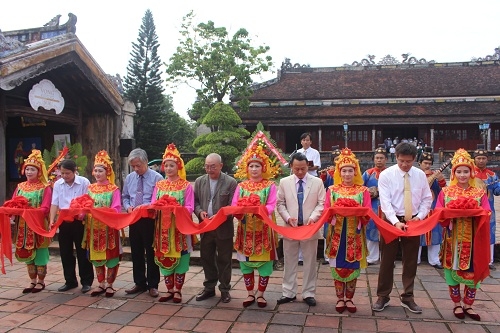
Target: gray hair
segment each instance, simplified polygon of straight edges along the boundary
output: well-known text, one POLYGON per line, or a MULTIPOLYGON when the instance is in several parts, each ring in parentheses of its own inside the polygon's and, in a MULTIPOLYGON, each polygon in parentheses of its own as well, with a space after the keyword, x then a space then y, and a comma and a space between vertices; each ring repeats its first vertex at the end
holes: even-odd
POLYGON ((215 153, 211 153, 205 158, 209 159, 208 158, 212 159, 216 159, 218 163, 222 163, 222 158, 219 154, 215 153))
POLYGON ((143 162, 147 164, 148 162, 148 157, 146 151, 140 148, 134 148, 130 153, 128 157, 128 161, 129 163, 133 160, 138 158, 139 159, 143 162))

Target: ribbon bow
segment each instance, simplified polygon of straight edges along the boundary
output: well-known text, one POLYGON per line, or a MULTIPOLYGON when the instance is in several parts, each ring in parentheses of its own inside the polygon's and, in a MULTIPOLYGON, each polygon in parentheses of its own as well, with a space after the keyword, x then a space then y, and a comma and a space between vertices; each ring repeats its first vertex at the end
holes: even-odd
POLYGON ((73 199, 70 204, 70 209, 88 209, 93 208, 94 204, 94 199, 87 194, 85 194, 80 196, 73 199))
POLYGON ((29 200, 22 196, 17 196, 12 199, 7 201, 6 200, 3 206, 4 207, 11 208, 15 208, 24 209, 31 208, 29 204, 29 200))
POLYGON ((347 198, 340 198, 336 200, 333 206, 336 207, 359 207, 360 205, 358 202, 353 199, 347 198))
POLYGON ((161 197, 154 203, 151 205, 156 206, 180 206, 180 205, 176 198, 173 197, 168 195, 169 194, 166 194, 161 197))
POLYGON ((478 209, 479 207, 478 202, 475 200, 471 198, 463 197, 458 197, 457 199, 450 201, 446 207, 452 209, 478 209))
POLYGON ((254 194, 250 194, 249 196, 239 198, 237 204, 237 206, 259 206, 260 204, 260 198, 258 195, 254 194))

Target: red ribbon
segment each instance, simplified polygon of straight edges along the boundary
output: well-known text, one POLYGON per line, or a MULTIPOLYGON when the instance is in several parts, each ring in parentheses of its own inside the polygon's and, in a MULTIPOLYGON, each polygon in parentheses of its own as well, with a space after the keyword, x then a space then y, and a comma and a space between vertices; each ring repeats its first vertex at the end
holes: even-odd
POLYGON ((242 206, 259 206, 260 204, 260 197, 257 195, 252 193, 248 196, 242 197, 238 199, 237 206, 241 207, 242 206))
MULTIPOLYGON (((0 207, 0 214, 3 218, 0 229, 2 242, 0 249, 0 258, 2 265, 2 270, 4 274, 4 255, 12 262, 12 242, 8 215, 21 215, 26 221, 31 229, 38 234, 47 237, 53 237, 57 228, 64 221, 73 221, 75 215, 90 213, 96 219, 115 229, 121 229, 134 223, 142 217, 148 217, 148 210, 161 210, 165 214, 173 213, 176 218, 176 226, 182 234, 199 234, 214 230, 220 225, 225 222, 228 215, 254 214, 276 232, 289 239, 301 240, 310 238, 322 227, 324 223, 330 221, 334 215, 364 217, 368 216, 373 219, 386 243, 390 242, 399 237, 419 236, 433 229, 439 221, 452 218, 473 216, 478 217, 478 225, 474 243, 474 252, 484 254, 475 257, 474 264, 475 280, 479 282, 489 275, 489 212, 483 209, 459 209, 441 208, 435 209, 432 215, 423 221, 407 221, 407 230, 403 231, 377 216, 370 207, 331 207, 323 213, 318 221, 310 225, 293 228, 288 226, 278 226, 268 215, 267 210, 264 205, 228 207, 223 207, 212 218, 203 220, 199 224, 192 222, 192 216, 184 206, 169 205, 161 206, 150 205, 142 206, 131 213, 117 213, 113 208, 79 208, 61 209, 53 230, 45 231, 39 221, 43 221, 43 213, 38 209, 25 209, 0 207)), ((163 202, 170 200, 166 198, 163 202)))
POLYGON ((94 199, 87 194, 85 194, 80 196, 73 199, 72 200, 70 204, 70 208, 76 208, 74 209, 83 208, 93 208, 94 206, 94 199))
POLYGON ((28 199, 22 196, 17 196, 12 199, 4 202, 3 208, 4 207, 13 208, 17 208, 21 209, 30 208, 29 202, 28 199))
POLYGON ((177 200, 177 199, 167 194, 166 194, 161 197, 154 203, 152 205, 157 207, 164 206, 180 206, 180 205, 177 200))
POLYGON ((447 208, 454 209, 478 209, 479 207, 478 201, 473 199, 474 198, 462 197, 458 197, 457 199, 453 200, 450 201, 446 206, 447 208))
POLYGON ((336 200, 333 206, 336 207, 359 207, 360 205, 356 200, 349 198, 340 198, 336 200))

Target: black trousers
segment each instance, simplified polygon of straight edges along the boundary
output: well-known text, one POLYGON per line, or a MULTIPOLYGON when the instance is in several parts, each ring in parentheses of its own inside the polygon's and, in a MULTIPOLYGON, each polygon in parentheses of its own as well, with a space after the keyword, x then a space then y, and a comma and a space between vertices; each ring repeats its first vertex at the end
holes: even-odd
POLYGON ((75 269, 76 267, 76 259, 78 259, 78 267, 81 284, 91 286, 94 279, 94 275, 93 266, 87 256, 86 250, 81 247, 84 231, 84 226, 81 221, 77 220, 71 222, 63 222, 59 227, 59 236, 58 234, 60 256, 62 263, 65 281, 67 285, 78 285, 75 269), (77 257, 75 258, 73 251, 73 244, 76 250, 77 257))
POLYGON ((232 238, 226 239, 218 239, 216 231, 211 231, 201 235, 200 250, 201 263, 203 268, 205 277, 204 284, 204 289, 208 291, 213 291, 219 280, 219 289, 221 292, 225 291, 229 291, 231 287, 230 283, 232 270, 231 269, 233 245, 233 241, 232 238))
POLYGON ((131 248, 131 253, 133 265, 133 275, 134 283, 139 286, 147 289, 154 288, 157 290, 160 278, 160 272, 158 267, 154 260, 154 251, 153 247, 154 237, 154 232, 155 224, 154 219, 146 218, 142 218, 129 227, 129 237, 131 248))

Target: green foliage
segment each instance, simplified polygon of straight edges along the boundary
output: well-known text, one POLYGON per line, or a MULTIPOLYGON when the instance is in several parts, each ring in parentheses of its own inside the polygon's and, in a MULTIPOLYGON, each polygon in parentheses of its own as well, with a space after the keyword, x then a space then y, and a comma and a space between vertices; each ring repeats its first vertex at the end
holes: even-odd
MULTIPOLYGON (((69 148, 67 155, 63 158, 68 159, 75 161, 77 167, 77 171, 83 176, 88 162, 88 158, 83 153, 82 145, 79 143, 72 144, 74 145, 67 144, 68 150, 69 148)), ((45 165, 47 169, 60 154, 63 149, 63 147, 60 141, 55 141, 52 146, 50 151, 45 148, 42 154, 45 165)))
POLYGON ((143 18, 136 44, 132 43, 133 48, 127 70, 127 75, 124 82, 125 96, 137 106, 136 115, 134 121, 134 134, 137 146, 143 148, 152 159, 163 155, 164 147, 173 141, 180 150, 191 148, 190 142, 194 139, 195 133, 194 128, 184 119, 174 111, 171 97, 164 95, 164 81, 161 77, 161 70, 162 62, 158 54, 159 43, 151 10, 147 10, 143 18))
POLYGON ((248 31, 242 28, 230 37, 225 27, 216 27, 213 21, 194 25, 193 20, 195 15, 192 11, 183 18, 180 33, 179 46, 171 57, 166 71, 169 76, 167 80, 174 86, 185 84, 190 85, 194 80, 199 83, 200 87, 195 88, 197 95, 197 100, 189 114, 192 119, 202 121, 208 111, 218 102, 222 102, 225 97, 232 93, 239 102, 240 108, 245 111, 249 106, 248 98, 252 93, 250 87, 252 83, 252 76, 268 71, 272 65, 272 58, 265 53, 271 49, 267 46, 252 46, 248 31))
POLYGON ((201 157, 197 157, 192 159, 185 164, 186 173, 189 174, 200 174, 204 173, 204 168, 205 158, 201 157))
POLYGON ((230 105, 224 104, 223 102, 219 102, 206 114, 201 123, 211 127, 212 131, 215 131, 226 128, 236 126, 242 123, 241 119, 230 105))
POLYGON ((232 107, 221 102, 215 105, 207 114, 203 122, 207 126, 211 128, 212 132, 201 135, 194 140, 193 145, 197 150, 197 154, 204 157, 211 153, 218 153, 222 157, 224 164, 224 171, 228 172, 232 170, 235 158, 243 151, 246 146, 246 138, 249 133, 246 129, 237 127, 242 121, 232 107))

